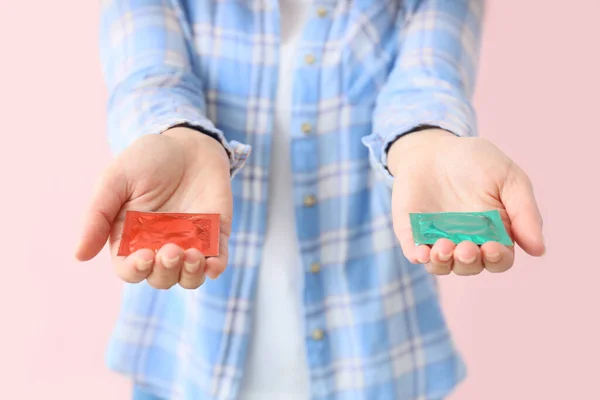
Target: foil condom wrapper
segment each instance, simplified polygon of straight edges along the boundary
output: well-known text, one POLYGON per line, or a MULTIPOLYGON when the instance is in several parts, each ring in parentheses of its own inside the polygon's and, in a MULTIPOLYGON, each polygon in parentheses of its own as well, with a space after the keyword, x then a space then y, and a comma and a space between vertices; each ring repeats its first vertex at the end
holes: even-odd
POLYGON ((463 241, 470 241, 478 245, 491 241, 498 242, 506 246, 512 246, 513 242, 508 233, 505 227, 499 212, 496 210, 491 211, 479 212, 451 212, 429 213, 410 213, 410 220, 414 241, 416 245, 432 245, 439 239, 445 238, 457 244, 463 241))
POLYGON ((120 245, 118 251, 118 256, 126 256, 140 249, 158 250, 167 243, 172 243, 179 246, 184 250, 195 248, 201 251, 205 257, 219 256, 220 214, 170 213, 131 211, 127 210, 120 245))

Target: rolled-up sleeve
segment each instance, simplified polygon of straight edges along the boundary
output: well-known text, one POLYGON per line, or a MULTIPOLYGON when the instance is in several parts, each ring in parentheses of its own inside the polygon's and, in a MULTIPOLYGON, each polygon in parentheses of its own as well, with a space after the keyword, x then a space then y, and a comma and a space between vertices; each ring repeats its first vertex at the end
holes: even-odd
POLYGON ((185 124, 216 138, 224 146, 230 157, 232 176, 242 167, 250 151, 250 147, 234 141, 228 142, 223 134, 207 117, 202 81, 194 71, 194 54, 191 50, 192 42, 191 28, 177 2, 166 0, 103 0, 100 27, 100 52, 105 81, 109 92, 108 111, 108 136, 111 149, 115 154, 120 152, 141 136, 149 134, 159 134, 174 126, 185 124))
POLYGON ((392 143, 403 135, 422 126, 432 126, 441 128, 460 136, 473 136, 477 134, 475 113, 471 103, 476 77, 483 17, 483 0, 418 0, 407 1, 401 23, 399 53, 388 79, 379 95, 373 118, 373 133, 362 140, 369 149, 374 166, 385 174, 388 179, 392 179, 387 168, 387 151, 392 143))

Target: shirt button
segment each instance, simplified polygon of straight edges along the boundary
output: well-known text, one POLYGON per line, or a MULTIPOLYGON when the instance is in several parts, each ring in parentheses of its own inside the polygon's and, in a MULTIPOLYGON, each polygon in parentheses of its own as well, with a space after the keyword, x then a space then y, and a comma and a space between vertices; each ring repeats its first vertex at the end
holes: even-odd
POLYGON ((317 9, 317 16, 321 18, 322 18, 326 17, 328 13, 326 8, 324 7, 320 7, 318 8, 317 9))
POLYGON ((303 123, 301 127, 302 132, 305 134, 310 134, 312 131, 312 125, 309 123, 303 123))
POLYGON ((307 195, 304 199, 304 201, 303 202, 305 207, 313 207, 316 203, 316 197, 313 195, 307 195))
POLYGON ((315 56, 311 54, 306 54, 304 58, 306 63, 307 64, 311 65, 315 63, 316 61, 316 60, 315 56))
POLYGON ((324 338, 324 334, 323 330, 319 329, 317 329, 313 331, 311 336, 313 340, 318 341, 322 340, 324 338))
POLYGON ((320 272, 321 268, 320 264, 315 262, 316 263, 312 263, 310 267, 310 272, 314 274, 316 274, 320 272))

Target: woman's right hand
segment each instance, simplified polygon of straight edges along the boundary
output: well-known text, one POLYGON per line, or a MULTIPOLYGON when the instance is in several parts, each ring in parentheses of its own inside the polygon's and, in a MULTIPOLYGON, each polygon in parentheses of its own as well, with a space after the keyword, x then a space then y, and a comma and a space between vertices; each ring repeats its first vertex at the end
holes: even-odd
POLYGON ((198 288, 207 276, 215 280, 226 268, 228 256, 228 239, 230 234, 233 203, 230 179, 230 164, 226 151, 220 143, 211 137, 187 128, 173 128, 159 135, 148 135, 139 139, 117 157, 105 171, 88 210, 76 257, 83 262, 95 257, 109 240, 112 259, 117 275, 126 282, 137 283, 146 279, 151 286, 158 289, 167 289, 177 284, 188 289, 198 288), (167 244, 157 252, 147 249, 139 250, 126 257, 117 256, 126 210, 193 213, 217 213, 221 215, 220 256, 207 259, 196 249, 183 250, 174 244, 167 244))

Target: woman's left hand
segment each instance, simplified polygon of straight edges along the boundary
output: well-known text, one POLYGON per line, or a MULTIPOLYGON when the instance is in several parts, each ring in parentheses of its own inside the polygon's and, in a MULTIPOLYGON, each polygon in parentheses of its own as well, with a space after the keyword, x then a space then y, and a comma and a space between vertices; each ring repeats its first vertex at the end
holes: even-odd
POLYGON ((438 240, 431 248, 425 245, 415 246, 409 219, 410 212, 469 212, 498 210, 510 235, 523 250, 533 256, 542 256, 545 251, 542 230, 542 219, 536 203, 531 182, 523 170, 493 144, 483 138, 460 138, 443 130, 433 129, 408 134, 396 141, 389 150, 388 167, 395 179, 393 191, 392 206, 394 228, 405 255, 411 262, 424 264, 429 272, 439 275, 449 274, 452 270, 459 275, 475 275, 486 269, 492 272, 504 272, 512 266, 514 261, 514 248, 490 241, 480 247, 471 242, 466 241, 457 245, 445 239, 438 240))

